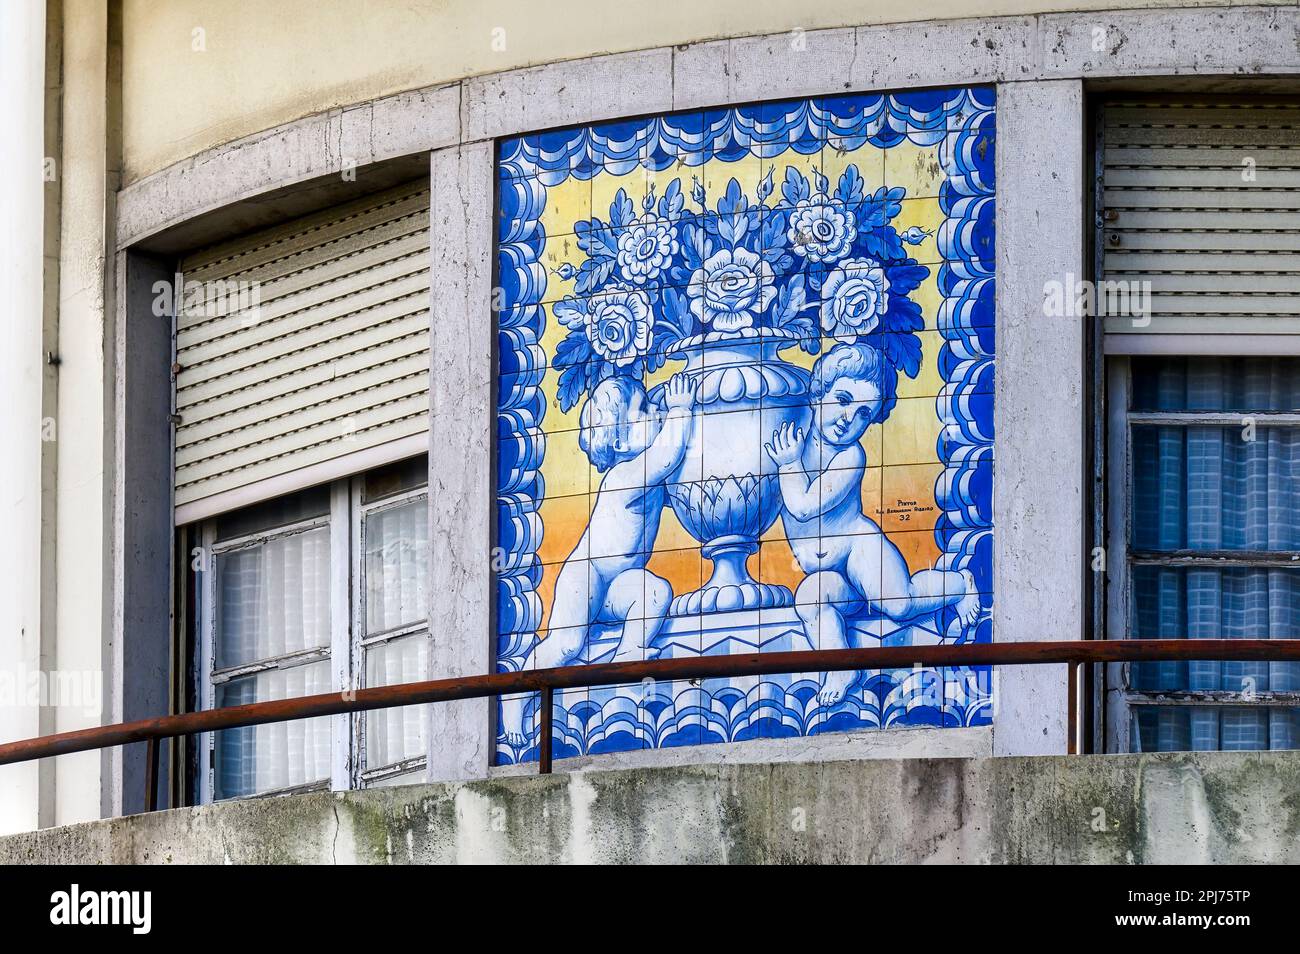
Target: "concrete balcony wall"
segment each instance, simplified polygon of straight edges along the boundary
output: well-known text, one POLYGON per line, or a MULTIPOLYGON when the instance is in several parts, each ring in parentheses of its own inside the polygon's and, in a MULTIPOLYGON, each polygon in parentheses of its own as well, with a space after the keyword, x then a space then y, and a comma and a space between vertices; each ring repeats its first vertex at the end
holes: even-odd
POLYGON ((252 800, 89 823, 0 838, 0 863, 437 863, 466 862, 759 863, 1241 863, 1300 862, 1300 752, 849 761, 794 764, 701 765, 619 771, 593 771, 252 800))

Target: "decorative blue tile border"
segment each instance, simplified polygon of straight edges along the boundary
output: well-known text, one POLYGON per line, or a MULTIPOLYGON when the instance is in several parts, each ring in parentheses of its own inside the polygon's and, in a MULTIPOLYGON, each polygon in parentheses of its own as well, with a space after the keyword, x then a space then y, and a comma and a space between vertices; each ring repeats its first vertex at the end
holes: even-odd
MULTIPOLYGON (((937 453, 945 468, 934 494, 942 513, 934 532, 942 553, 938 568, 972 574, 985 603, 974 625, 944 626, 933 642, 991 641, 994 315, 994 88, 984 86, 921 92, 833 97, 681 113, 506 139, 498 145, 498 398, 496 419, 497 669, 514 672, 525 664, 542 621, 540 546, 545 399, 540 386, 549 364, 541 345, 547 275, 542 260, 547 238, 540 221, 549 188, 573 178, 626 174, 642 164, 659 171, 670 166, 816 152, 830 139, 849 152, 867 143, 885 149, 903 142, 937 147, 945 177, 938 200, 945 219, 938 233, 941 348, 938 367, 946 384, 936 403, 942 429, 937 453)), ((856 690, 832 707, 817 704, 818 674, 697 685, 669 684, 557 696, 555 756, 899 725, 973 726, 992 722, 991 674, 987 666, 944 670, 877 671, 863 674, 856 690)), ((499 764, 537 758, 535 718, 525 744, 513 746, 499 730, 496 755, 499 764)), ((881 629, 876 644, 890 644, 891 634, 881 629)))

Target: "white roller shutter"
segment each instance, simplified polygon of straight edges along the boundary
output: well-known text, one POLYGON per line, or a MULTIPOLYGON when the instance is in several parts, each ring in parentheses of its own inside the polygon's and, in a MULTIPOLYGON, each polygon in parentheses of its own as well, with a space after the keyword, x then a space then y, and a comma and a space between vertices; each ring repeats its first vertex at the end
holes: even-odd
POLYGON ((196 252, 181 263, 185 289, 176 320, 175 504, 178 525, 268 497, 421 452, 427 446, 430 270, 428 185, 419 182, 196 252))
POLYGON ((1300 102, 1262 102, 1179 101, 1165 100, 1144 99, 1107 104, 1103 110, 1101 261, 1103 280, 1150 282, 1150 324, 1119 315, 1106 318, 1107 349, 1113 352, 1159 350, 1157 335, 1170 334, 1267 336, 1300 332, 1300 102))

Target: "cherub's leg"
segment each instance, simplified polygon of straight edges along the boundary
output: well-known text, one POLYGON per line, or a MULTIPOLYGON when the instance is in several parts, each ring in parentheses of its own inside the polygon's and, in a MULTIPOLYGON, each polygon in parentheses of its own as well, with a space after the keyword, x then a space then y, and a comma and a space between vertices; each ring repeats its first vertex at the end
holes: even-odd
MULTIPOLYGON (((811 643, 821 649, 847 649, 846 616, 860 606, 860 597, 840 572, 822 571, 804 578, 796 594, 796 611, 804 625, 805 633, 811 643)), ((818 696, 819 703, 828 706, 838 704, 856 679, 857 673, 853 671, 825 672, 818 696)))
POLYGON ((633 569, 621 573, 611 584, 602 612, 602 617, 623 622, 622 633, 613 661, 630 661, 648 659, 652 651, 652 644, 663 624, 673 596, 671 586, 665 580, 643 569, 633 569))
MULTIPOLYGON (((594 615, 592 592, 594 588, 589 584, 586 560, 563 565, 557 580, 547 636, 536 644, 523 668, 528 669, 552 668, 570 664, 581 652, 586 642, 590 622, 594 615)), ((521 694, 502 698, 502 726, 505 731, 507 743, 516 748, 526 745, 527 735, 524 718, 527 705, 534 694, 521 694)))
POLYGON ((972 576, 967 570, 951 571, 926 568, 912 574, 897 547, 883 535, 873 538, 874 545, 855 547, 848 561, 848 573, 850 580, 883 614, 897 621, 907 621, 930 615, 947 606, 954 605, 963 624, 972 624, 979 615, 979 599, 972 576))

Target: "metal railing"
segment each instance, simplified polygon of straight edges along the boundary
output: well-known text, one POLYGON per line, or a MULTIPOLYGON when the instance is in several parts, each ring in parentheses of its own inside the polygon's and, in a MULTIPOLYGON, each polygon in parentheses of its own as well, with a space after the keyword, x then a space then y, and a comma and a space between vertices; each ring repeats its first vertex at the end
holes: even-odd
POLYGON ((156 810, 159 741, 181 736, 292 720, 397 707, 540 691, 539 773, 552 772, 553 696, 555 690, 657 681, 743 677, 799 672, 1056 664, 1067 664, 1068 754, 1078 753, 1079 666, 1098 663, 1207 660, 1230 661, 1300 661, 1300 640, 1236 639, 1134 639, 1130 640, 998 643, 801 651, 693 657, 576 666, 425 681, 250 704, 147 719, 44 736, 0 745, 0 765, 146 741, 146 811, 156 810))

